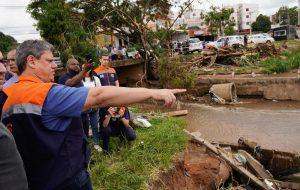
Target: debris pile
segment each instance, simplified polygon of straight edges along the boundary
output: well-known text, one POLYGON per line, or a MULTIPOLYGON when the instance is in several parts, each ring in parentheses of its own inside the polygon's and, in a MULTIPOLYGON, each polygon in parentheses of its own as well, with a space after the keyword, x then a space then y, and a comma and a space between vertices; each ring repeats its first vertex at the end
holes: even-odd
POLYGON ((238 145, 222 144, 213 144, 202 138, 200 133, 191 133, 187 131, 186 132, 192 139, 205 147, 231 167, 238 175, 241 178, 239 179, 233 175, 235 182, 238 182, 237 186, 249 186, 253 188, 269 190, 286 189, 300 189, 300 155, 291 153, 265 149, 262 148, 256 143, 243 138, 239 138, 238 145))
POLYGON ((260 43, 255 46, 247 47, 224 47, 220 48, 212 47, 211 46, 206 49, 202 51, 202 53, 198 55, 192 56, 192 58, 183 58, 185 59, 180 61, 185 63, 185 66, 191 67, 191 69, 198 69, 202 67, 210 68, 217 64, 220 65, 230 65, 239 66, 241 62, 250 62, 257 61, 257 59, 263 59, 270 56, 278 55, 280 51, 286 50, 286 44, 283 44, 281 48, 276 48, 274 44, 270 43, 260 43), (252 57, 256 58, 254 60, 250 60, 254 58, 252 57))
POLYGON ((155 181, 151 182, 149 189, 164 189, 168 190, 183 189, 195 190, 202 189, 208 190, 219 189, 237 189, 241 190, 248 189, 258 189, 271 190, 288 189, 295 190, 300 189, 300 156, 296 154, 274 150, 264 149, 256 143, 243 138, 239 139, 238 144, 228 144, 212 143, 201 137, 199 132, 191 132, 184 130, 191 138, 191 142, 183 155, 170 170, 162 172, 155 181))

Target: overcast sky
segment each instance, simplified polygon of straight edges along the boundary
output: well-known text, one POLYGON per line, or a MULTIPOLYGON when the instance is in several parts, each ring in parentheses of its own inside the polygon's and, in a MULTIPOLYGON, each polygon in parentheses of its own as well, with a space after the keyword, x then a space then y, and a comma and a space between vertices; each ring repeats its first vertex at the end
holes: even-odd
MULTIPOLYGON (((0 0, 0 29, 3 33, 8 34, 14 37, 19 43, 27 39, 40 39, 39 33, 34 26, 35 22, 26 11, 26 7, 31 0, 0 0)), ((259 3, 260 13, 268 15, 274 14, 282 5, 293 6, 297 6, 297 0, 238 0, 204 0, 204 3, 198 8, 205 9, 213 5, 221 6, 224 5, 232 5, 238 3, 259 3)))

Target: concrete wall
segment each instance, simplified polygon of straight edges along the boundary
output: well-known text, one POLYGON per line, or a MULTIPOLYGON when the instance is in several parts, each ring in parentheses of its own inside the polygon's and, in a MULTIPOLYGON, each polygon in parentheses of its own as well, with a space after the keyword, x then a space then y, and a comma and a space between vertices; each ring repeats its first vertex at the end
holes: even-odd
POLYGON ((197 95, 203 95, 208 93, 209 89, 213 84, 217 84, 234 82, 237 88, 237 96, 261 96, 267 99, 284 100, 295 100, 300 101, 300 78, 294 77, 287 78, 285 77, 265 77, 263 78, 203 78, 199 79, 197 85, 196 89, 197 95))

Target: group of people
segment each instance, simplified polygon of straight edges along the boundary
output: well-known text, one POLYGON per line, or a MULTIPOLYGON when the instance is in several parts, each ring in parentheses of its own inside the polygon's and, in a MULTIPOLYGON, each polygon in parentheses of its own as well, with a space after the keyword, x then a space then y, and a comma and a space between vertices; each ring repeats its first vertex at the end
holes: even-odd
MULTIPOLYGON (((98 108, 100 115, 100 124, 104 130, 103 141, 105 150, 109 150, 107 138, 112 134, 120 134, 135 138, 134 134, 125 130, 131 129, 128 123, 129 117, 126 106, 152 98, 152 99, 164 101, 166 106, 171 106, 176 100, 175 94, 186 91, 182 89, 155 89, 118 87, 117 78, 113 70, 102 64, 108 61, 109 57, 103 54, 101 58, 102 65, 92 71, 92 63, 89 62, 80 70, 77 60, 71 58, 68 62, 68 73, 60 79, 61 84, 54 83, 54 75, 57 68, 53 57, 54 47, 46 41, 38 40, 27 40, 20 44, 10 62, 14 62, 18 71, 11 73, 11 78, 5 82, 6 69, 4 65, 0 64, 1 85, 0 98, 1 119, 0 130, 0 189, 13 190, 91 190, 92 186, 89 174, 87 170, 90 156, 90 151, 87 139, 87 133, 84 129, 84 114, 88 114, 91 119, 98 108), (111 125, 112 120, 125 126, 121 129, 111 125), (97 77, 99 78, 98 84, 92 85, 92 83, 96 83, 97 77), (105 85, 105 81, 110 85, 105 85)), ((9 72, 13 72, 12 66, 9 72)))
POLYGON ((109 45, 108 47, 102 46, 100 49, 100 55, 101 57, 101 52, 106 52, 110 53, 108 55, 110 60, 114 61, 119 60, 126 60, 128 56, 127 55, 127 49, 125 45, 117 47, 114 45, 109 45))
MULTIPOLYGON (((136 137, 135 132, 129 124, 130 116, 128 108, 124 106, 120 107, 106 107, 98 109, 90 109, 86 111, 81 114, 84 132, 87 137, 89 136, 89 126, 91 126, 94 146, 95 150, 100 151, 101 153, 102 149, 99 144, 99 140, 101 136, 103 143, 103 148, 106 153, 110 152, 109 151, 109 140, 111 136, 119 136, 122 140, 133 141, 136 137)), ((109 51, 102 50, 100 59, 99 60, 100 64, 97 68, 93 68, 92 60, 86 60, 86 64, 84 64, 81 69, 79 62, 74 58, 70 58, 67 62, 66 69, 67 67, 67 73, 63 75, 58 79, 58 83, 64 85, 74 87, 87 87, 114 86, 119 87, 119 82, 118 77, 116 71, 112 68, 108 66, 109 60, 109 51)))

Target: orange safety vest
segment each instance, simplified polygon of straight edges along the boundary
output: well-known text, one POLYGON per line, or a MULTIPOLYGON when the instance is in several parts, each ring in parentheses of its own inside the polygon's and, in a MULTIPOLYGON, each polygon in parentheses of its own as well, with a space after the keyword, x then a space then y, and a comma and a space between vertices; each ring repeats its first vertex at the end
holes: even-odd
POLYGON ((42 110, 49 91, 55 83, 44 83, 39 79, 32 76, 20 76, 18 82, 3 90, 7 97, 2 110, 2 115, 3 123, 10 128, 15 139, 18 149, 23 160, 28 181, 29 188, 32 190, 46 190, 59 189, 70 183, 77 174, 85 169, 89 155, 87 143, 84 139, 81 118, 73 118, 68 128, 64 131, 53 131, 43 125, 42 118, 42 110))

